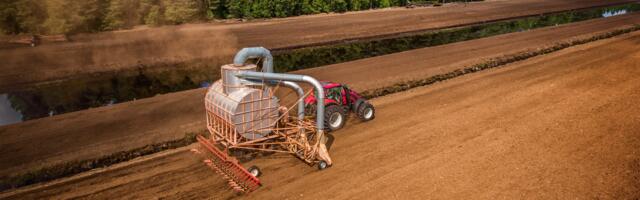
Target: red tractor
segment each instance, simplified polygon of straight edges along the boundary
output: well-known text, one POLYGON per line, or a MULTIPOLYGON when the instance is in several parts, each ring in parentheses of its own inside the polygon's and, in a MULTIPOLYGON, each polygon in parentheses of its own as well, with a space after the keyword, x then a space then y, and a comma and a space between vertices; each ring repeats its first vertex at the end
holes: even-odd
MULTIPOLYGON (((336 83, 326 82, 321 82, 325 91, 324 103, 325 107, 325 111, 324 124, 327 131, 334 131, 343 127, 350 111, 354 112, 362 121, 368 121, 375 118, 375 109, 369 102, 356 92, 350 89, 345 85, 336 83)), ((307 115, 312 115, 315 113, 316 99, 316 94, 312 93, 304 101, 306 109, 307 115)))

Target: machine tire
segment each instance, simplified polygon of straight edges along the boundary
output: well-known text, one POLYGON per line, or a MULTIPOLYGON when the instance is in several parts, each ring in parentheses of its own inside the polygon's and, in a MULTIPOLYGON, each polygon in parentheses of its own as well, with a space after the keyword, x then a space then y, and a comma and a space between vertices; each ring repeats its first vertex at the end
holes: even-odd
POLYGON ((357 110, 357 116, 363 121, 367 121, 371 120, 375 118, 375 109, 370 103, 366 102, 360 105, 357 110))
POLYGON ((318 169, 319 170, 323 170, 329 167, 329 166, 326 161, 322 160, 320 160, 317 165, 318 169))
POLYGON ((252 175, 257 178, 258 177, 262 174, 260 169, 256 166, 252 166, 248 168, 247 171, 252 175))
POLYGON ((347 118, 347 115, 345 109, 344 110, 341 106, 335 105, 330 105, 325 107, 325 114, 324 118, 325 126, 325 130, 328 132, 334 131, 339 129, 343 127, 346 122, 347 118))
POLYGON ((355 104, 352 105, 352 111, 355 113, 357 113, 359 106, 363 104, 364 103, 366 103, 366 100, 362 98, 358 99, 355 103, 355 104))

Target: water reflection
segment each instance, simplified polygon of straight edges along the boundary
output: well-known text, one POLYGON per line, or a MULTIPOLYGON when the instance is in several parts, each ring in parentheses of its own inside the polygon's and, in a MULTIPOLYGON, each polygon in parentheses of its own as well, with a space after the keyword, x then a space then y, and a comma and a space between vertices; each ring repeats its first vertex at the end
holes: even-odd
POLYGON ((18 112, 12 107, 7 94, 0 94, 0 126, 17 123, 22 121, 22 116, 23 115, 18 112))
POLYGON ((200 83, 200 88, 208 88, 211 84, 211 82, 205 81, 200 83))
MULTIPOLYGON (((87 109, 92 107, 109 106, 119 103, 190 89, 209 87, 213 83, 205 80, 217 79, 217 76, 202 76, 202 70, 217 74, 215 61, 206 65, 207 67, 195 70, 173 71, 165 73, 141 72, 135 75, 123 75, 98 79, 94 81, 93 77, 76 81, 70 81, 31 90, 13 93, 9 95, 14 103, 18 105, 23 115, 18 114, 8 104, 7 95, 2 96, 0 125, 6 123, 13 123, 21 117, 28 120, 87 109), (61 99, 56 95, 65 93, 68 97, 61 99)), ((285 72, 382 55, 415 49, 440 45, 520 31, 526 31, 549 26, 554 26, 591 19, 608 17, 632 13, 640 11, 640 4, 635 3, 609 7, 572 11, 484 24, 476 26, 471 26, 453 30, 431 32, 407 36, 401 36, 385 39, 378 39, 346 44, 331 45, 324 47, 299 49, 285 52, 274 57, 280 68, 281 72, 285 72)))
POLYGON ((625 9, 621 10, 616 10, 604 11, 602 15, 602 16, 606 18, 606 17, 610 17, 620 15, 627 14, 627 10, 625 9))

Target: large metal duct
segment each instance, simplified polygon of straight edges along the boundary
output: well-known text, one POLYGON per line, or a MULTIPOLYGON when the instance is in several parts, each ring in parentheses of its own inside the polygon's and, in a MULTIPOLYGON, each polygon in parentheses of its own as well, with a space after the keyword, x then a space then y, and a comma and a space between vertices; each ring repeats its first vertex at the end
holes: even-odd
POLYGON ((251 58, 255 58, 259 57, 264 59, 262 67, 262 71, 264 72, 268 72, 273 73, 274 71, 273 62, 273 58, 269 50, 263 47, 252 47, 248 48, 244 48, 238 52, 237 53, 234 58, 234 65, 238 66, 244 66, 245 62, 249 59, 251 58))
MULTIPOLYGON (((309 76, 303 75, 291 74, 269 73, 264 72, 246 71, 238 71, 236 75, 241 78, 248 79, 268 80, 287 81, 300 82, 304 82, 308 83, 312 85, 316 91, 319 97, 324 97, 324 90, 320 82, 314 78, 309 76)), ((317 98, 317 103, 316 124, 319 131, 324 130, 324 98, 317 98)))
MULTIPOLYGON (((268 133, 267 129, 272 128, 275 124, 278 117, 279 99, 271 94, 270 87, 261 87, 265 89, 254 88, 263 84, 273 85, 280 84, 293 89, 298 95, 300 101, 304 96, 304 92, 300 86, 294 82, 305 82, 311 84, 318 93, 319 96, 324 96, 324 90, 320 82, 310 76, 290 74, 283 74, 273 73, 272 58, 270 52, 264 48, 259 47, 257 48, 246 48, 242 50, 237 54, 233 65, 226 65, 221 68, 222 76, 222 80, 215 82, 209 89, 206 96, 206 102, 207 110, 211 111, 214 115, 208 117, 219 117, 230 123, 231 127, 234 127, 239 134, 248 139, 257 139, 262 138, 268 133), (257 65, 243 65, 247 58, 260 56, 265 58, 263 69, 264 72, 257 72, 257 65)), ((324 98, 317 98, 317 112, 316 121, 319 132, 324 130, 324 98)), ((298 101, 298 119, 304 119, 304 103, 298 101)))
MULTIPOLYGON (((234 65, 237 67, 243 67, 247 60, 251 58, 255 58, 259 57, 264 59, 262 66, 262 72, 274 73, 273 61, 273 57, 269 50, 263 47, 251 47, 247 48, 244 48, 237 52, 234 58, 234 65)), ((294 82, 288 81, 281 81, 280 83, 273 81, 268 82, 268 84, 281 84, 294 90, 298 95, 298 101, 301 101, 304 96, 304 91, 299 85, 294 82)), ((299 102, 297 111, 298 113, 298 118, 300 119, 304 118, 304 111, 305 107, 303 102, 299 102)), ((229 78, 230 80, 234 82, 238 80, 232 80, 232 78, 229 78)), ((252 71, 256 71, 254 68, 252 71)), ((257 81, 263 81, 262 79, 257 81)), ((232 73, 228 75, 233 75, 232 73)))

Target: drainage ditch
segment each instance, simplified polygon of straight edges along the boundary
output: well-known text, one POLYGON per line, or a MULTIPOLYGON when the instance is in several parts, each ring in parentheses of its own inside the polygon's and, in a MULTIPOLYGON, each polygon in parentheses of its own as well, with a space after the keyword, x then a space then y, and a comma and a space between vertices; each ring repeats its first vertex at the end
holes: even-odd
MULTIPOLYGON (((14 120, 0 123, 2 125, 76 111, 144 98, 152 97, 159 94, 175 92, 207 86, 211 81, 218 79, 219 66, 226 64, 216 60, 202 59, 183 63, 169 63, 151 66, 140 65, 137 70, 122 72, 96 74, 89 76, 49 84, 39 85, 29 89, 8 93, 4 99, 9 101, 11 106, 4 106, 0 108, 13 111, 1 113, 3 118, 13 118, 20 117, 20 120, 14 120)), ((274 50, 274 57, 277 72, 286 72, 344 62, 416 49, 476 39, 503 34, 587 20, 631 13, 640 10, 640 4, 636 3, 613 6, 569 11, 455 28, 417 33, 386 38, 360 40, 322 46, 274 50)))

